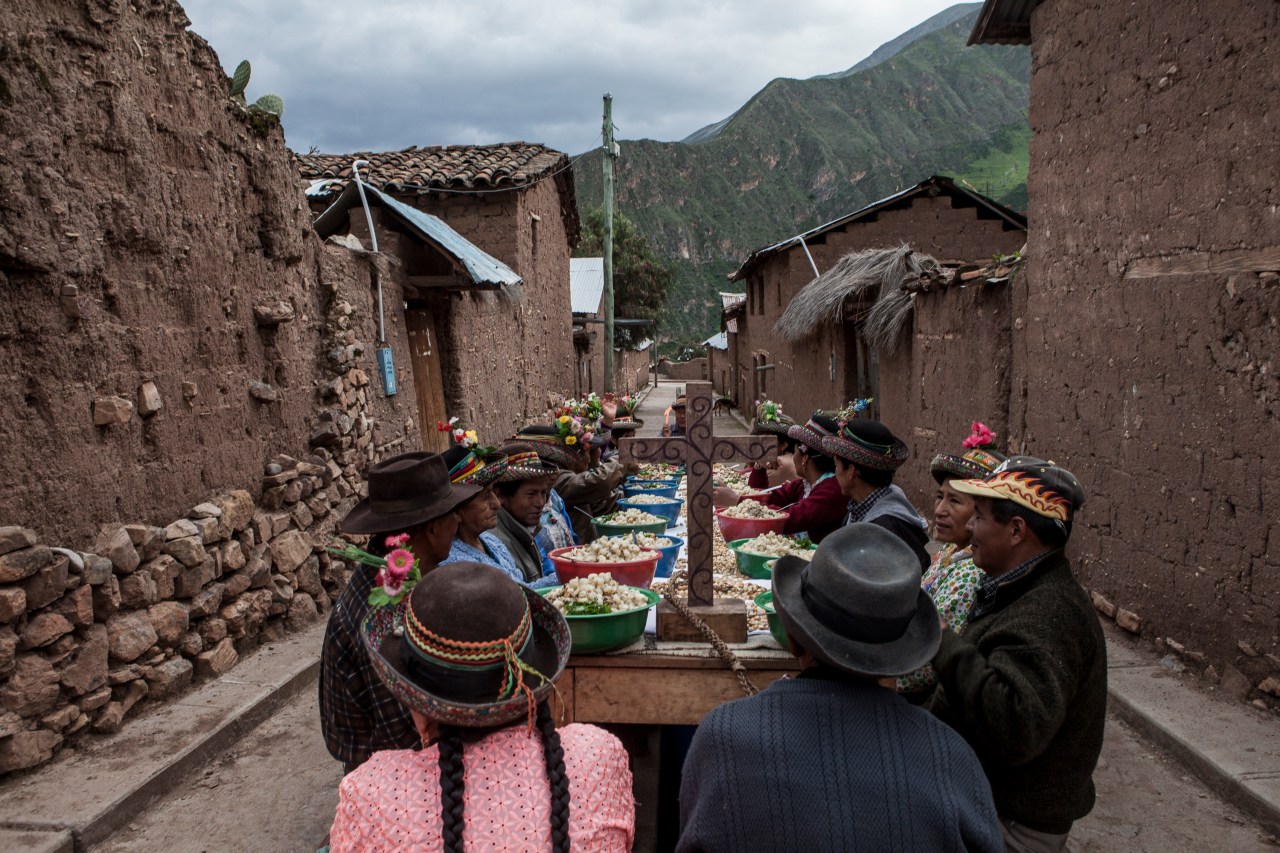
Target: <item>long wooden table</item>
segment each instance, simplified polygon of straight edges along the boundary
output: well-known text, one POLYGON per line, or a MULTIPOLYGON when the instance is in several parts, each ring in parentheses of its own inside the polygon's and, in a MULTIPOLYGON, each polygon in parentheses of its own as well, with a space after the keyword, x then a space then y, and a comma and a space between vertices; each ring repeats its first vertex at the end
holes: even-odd
MULTIPOLYGON (((655 650, 637 654, 572 656, 557 685, 565 704, 566 722, 666 725, 699 724, 706 713, 718 705, 745 695, 737 677, 720 658, 661 654, 663 643, 658 641, 655 650)), ((748 678, 761 690, 786 674, 798 672, 796 659, 772 653, 760 654, 748 649, 734 649, 748 671, 748 678)))

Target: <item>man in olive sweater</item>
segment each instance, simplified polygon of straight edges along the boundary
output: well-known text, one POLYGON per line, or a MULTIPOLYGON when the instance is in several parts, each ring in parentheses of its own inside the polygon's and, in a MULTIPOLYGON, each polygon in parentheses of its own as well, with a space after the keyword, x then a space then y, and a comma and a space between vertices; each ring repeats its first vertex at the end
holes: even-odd
POLYGON ((1062 549, 1069 539, 1073 517, 1085 498, 1075 476, 1055 464, 1030 457, 1012 457, 985 480, 951 481, 952 489, 975 496, 975 512, 968 524, 975 563, 986 575, 962 635, 946 629, 933 662, 939 681, 928 707, 965 737, 980 759, 990 782, 1008 851, 1063 851, 1073 822, 1089 813, 1096 799, 1092 776, 1101 750, 1107 697, 1105 640, 1092 605, 1074 577, 1062 549))

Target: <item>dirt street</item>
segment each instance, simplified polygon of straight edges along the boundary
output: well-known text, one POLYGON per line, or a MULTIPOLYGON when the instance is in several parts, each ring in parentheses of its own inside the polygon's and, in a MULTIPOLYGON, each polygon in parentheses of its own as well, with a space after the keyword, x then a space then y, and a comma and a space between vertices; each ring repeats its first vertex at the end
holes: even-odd
MULTIPOLYGON (((160 801, 96 850, 105 853, 132 851, 312 851, 328 829, 337 800, 338 765, 328 755, 320 738, 315 693, 308 689, 277 715, 160 801)), ((1241 812, 1220 800, 1178 764, 1162 756, 1124 724, 1111 719, 1101 765, 1097 773, 1098 804, 1090 816, 1076 825, 1069 848, 1073 851, 1149 851, 1153 853, 1213 849, 1241 852, 1278 850, 1274 839, 1241 812)))

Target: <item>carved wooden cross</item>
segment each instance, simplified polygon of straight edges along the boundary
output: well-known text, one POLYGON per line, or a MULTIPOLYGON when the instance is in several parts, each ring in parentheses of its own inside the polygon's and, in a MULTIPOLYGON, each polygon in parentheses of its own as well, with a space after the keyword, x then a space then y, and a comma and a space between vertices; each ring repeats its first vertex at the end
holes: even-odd
POLYGON ((777 442, 775 436, 716 436, 712 434, 712 385, 704 381, 691 381, 686 384, 686 435, 682 437, 658 438, 625 438, 620 443, 619 454, 624 462, 657 462, 686 465, 688 534, 687 548, 688 570, 688 603, 696 607, 713 605, 713 532, 712 463, 739 461, 758 463, 775 459, 777 442))

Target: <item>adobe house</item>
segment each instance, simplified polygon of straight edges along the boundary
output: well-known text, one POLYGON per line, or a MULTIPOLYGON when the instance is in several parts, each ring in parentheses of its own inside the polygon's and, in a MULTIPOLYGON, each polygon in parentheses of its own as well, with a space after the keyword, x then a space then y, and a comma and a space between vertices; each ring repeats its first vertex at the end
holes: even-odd
POLYGON ((1009 429, 1017 447, 1068 464, 1089 491, 1070 545, 1076 570, 1102 612, 1145 637, 1176 640, 1194 671, 1222 675, 1223 690, 1275 706, 1280 680, 1280 368, 1276 358, 1280 309, 1280 218, 1274 181, 1280 143, 1275 124, 1276 92, 1280 90, 1280 4, 1263 0, 1102 3, 1073 0, 1012 3, 986 0, 970 42, 1032 45, 1030 200, 1026 273, 1014 279, 1009 429))
POLYGON ((746 379, 739 367, 740 362, 739 335, 740 321, 746 310, 746 295, 742 293, 733 293, 721 292, 722 305, 721 318, 721 326, 726 336, 726 346, 725 359, 728 371, 727 381, 724 388, 716 387, 717 391, 734 399, 745 417, 753 410, 754 398, 747 398, 746 379))
POLYGON ((500 441, 522 424, 545 413, 549 402, 575 390, 569 259, 580 229, 568 156, 540 145, 519 142, 488 146, 443 146, 378 153, 296 155, 297 167, 321 236, 355 235, 369 248, 366 215, 350 177, 354 160, 369 161, 360 171, 366 189, 375 190, 370 201, 381 252, 389 256, 388 275, 405 297, 383 307, 404 320, 411 343, 411 387, 417 396, 425 446, 441 446, 445 441, 430 425, 455 414, 477 425, 486 441, 500 441), (432 236, 438 229, 440 223, 459 240, 445 244, 432 236), (464 262, 469 257, 489 272, 478 275, 464 262))
POLYGON ((837 308, 839 315, 832 323, 824 317, 809 317, 788 338, 776 326, 800 292, 828 272, 848 253, 904 245, 944 263, 956 264, 1015 252, 1024 244, 1026 221, 1022 215, 947 178, 936 176, 835 220, 752 253, 728 279, 745 285, 746 311, 736 316, 736 368, 740 401, 772 399, 799 420, 818 408, 830 408, 857 397, 879 397, 881 384, 878 352, 868 344, 864 329, 869 302, 852 300, 837 308))
POLYGON ((733 399, 729 382, 728 337, 726 332, 721 331, 705 339, 702 343, 706 350, 707 374, 708 380, 712 382, 713 389, 718 395, 733 399))
MULTIPOLYGON (((605 335, 603 319, 604 272, 603 258, 571 258, 571 293, 573 317, 573 339, 576 358, 575 393, 580 396, 593 392, 604 393, 604 343, 605 335)), ((613 390, 620 395, 633 392, 646 385, 649 366, 648 350, 650 341, 643 341, 636 345, 615 347, 613 390)))

